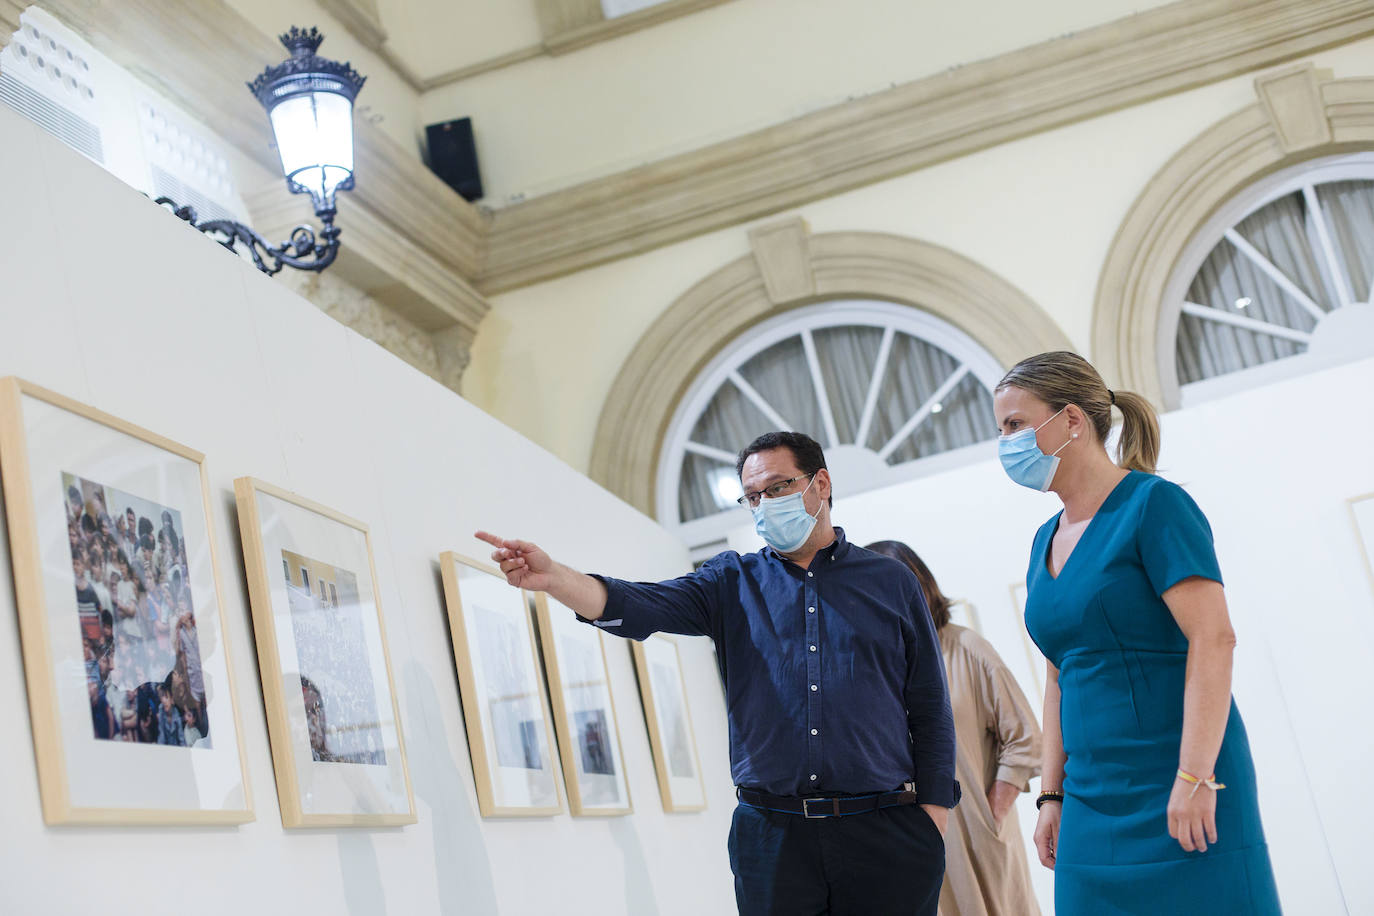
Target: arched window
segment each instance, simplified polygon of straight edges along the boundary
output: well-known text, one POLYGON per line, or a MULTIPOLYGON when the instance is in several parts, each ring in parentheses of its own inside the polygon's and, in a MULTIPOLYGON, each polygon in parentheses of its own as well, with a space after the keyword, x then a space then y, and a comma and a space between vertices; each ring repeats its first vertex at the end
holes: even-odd
POLYGON ((874 301, 837 301, 796 309, 753 327, 725 347, 693 383, 669 426, 658 474, 658 518, 681 533, 692 547, 714 542, 749 519, 734 502, 742 494, 735 470, 736 452, 763 432, 782 429, 806 432, 822 444, 838 493, 855 493, 916 475, 931 468, 931 458, 996 437, 990 392, 1003 373, 1001 365, 965 333, 929 314, 907 306, 874 301))
POLYGON ((1374 306, 1370 303, 1374 279, 1374 154, 1363 153, 1310 160, 1269 176, 1232 198, 1191 240, 1170 279, 1165 298, 1180 309, 1172 351, 1172 366, 1161 365, 1162 375, 1176 374, 1184 404, 1266 378, 1303 371, 1316 365, 1374 354, 1374 306), (1305 353, 1308 359, 1277 363, 1305 353))

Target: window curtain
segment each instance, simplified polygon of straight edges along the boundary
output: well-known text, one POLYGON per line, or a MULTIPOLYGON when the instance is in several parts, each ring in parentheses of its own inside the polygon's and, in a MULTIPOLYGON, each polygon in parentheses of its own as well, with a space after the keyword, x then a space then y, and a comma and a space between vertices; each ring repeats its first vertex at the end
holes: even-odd
MULTIPOLYGON (((820 373, 840 444, 854 444, 881 345, 884 329, 868 326, 823 328, 813 333, 820 373)), ((933 345, 906 334, 897 333, 882 377, 875 413, 865 447, 875 451, 880 449, 960 365, 953 357, 933 345)), ((817 394, 799 335, 768 348, 741 366, 738 373, 794 428, 829 446, 817 394)), ((990 393, 970 374, 943 399, 941 412, 932 414, 889 455, 889 464, 897 464, 995 437, 990 393)), ((776 425, 729 380, 721 386, 693 428, 691 440, 733 453, 776 425)), ((679 485, 679 514, 684 522, 714 514, 724 509, 714 489, 717 475, 735 470, 713 459, 687 453, 679 485)), ((848 493, 868 488, 865 481, 847 482, 848 493)))
MULTIPOLYGON (((1311 333, 1317 319, 1229 241, 1223 240, 1211 251, 1186 293, 1189 301, 1221 311, 1311 333), (1251 300, 1243 309, 1236 303, 1251 300)), ((1268 205, 1238 223, 1235 230, 1326 312, 1340 306, 1333 278, 1329 275, 1320 247, 1316 227, 1300 192, 1295 192, 1268 205)), ((1305 344, 1185 314, 1180 319, 1176 348, 1179 381, 1186 384, 1304 352, 1305 344)), ((1356 301, 1369 301, 1374 262, 1374 181, 1345 181, 1320 185, 1316 190, 1332 241, 1356 301)))

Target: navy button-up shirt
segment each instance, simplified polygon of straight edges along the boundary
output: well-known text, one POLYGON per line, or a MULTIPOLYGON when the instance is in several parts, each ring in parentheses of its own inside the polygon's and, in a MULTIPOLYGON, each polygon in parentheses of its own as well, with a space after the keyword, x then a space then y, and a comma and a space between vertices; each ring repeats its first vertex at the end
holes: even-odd
POLYGON ((916 576, 900 562, 849 544, 837 527, 837 538, 804 569, 766 548, 754 554, 720 553, 690 575, 659 583, 634 583, 599 576, 609 595, 603 617, 591 623, 615 635, 641 640, 656 632, 711 636, 715 643, 726 694, 734 784, 783 796, 882 793, 914 780, 920 803, 952 807, 956 801, 954 727, 939 644, 916 576))

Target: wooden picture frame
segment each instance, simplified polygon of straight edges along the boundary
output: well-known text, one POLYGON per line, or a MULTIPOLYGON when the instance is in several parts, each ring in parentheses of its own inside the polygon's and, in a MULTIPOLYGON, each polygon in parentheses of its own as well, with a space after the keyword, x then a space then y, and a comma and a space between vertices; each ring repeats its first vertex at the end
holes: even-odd
POLYGON ((555 734, 558 740, 570 811, 575 816, 615 816, 632 814, 633 809, 603 639, 600 630, 577 621, 573 611, 541 592, 533 596, 546 676, 552 702, 555 734))
POLYGON ((1364 562, 1364 567, 1371 589, 1374 589, 1374 492, 1362 494, 1346 500, 1351 521, 1364 562))
POLYGON ((240 824, 254 818, 240 718, 235 695, 209 479, 202 454, 114 416, 12 376, 0 381, 0 461, 34 746, 44 818, 47 824, 130 825, 240 824))
POLYGON ((558 776, 557 752, 537 654, 529 607, 524 591, 510 586, 496 568, 449 551, 441 554, 440 564, 461 698, 480 811, 483 817, 527 817, 555 815, 564 811, 558 776))
POLYGON ((291 492, 250 477, 242 477, 234 485, 282 824, 286 828, 400 826, 417 821, 369 531, 365 524, 291 492))
POLYGON ((1038 648, 1031 639, 1025 624, 1025 607, 1028 591, 1025 581, 1017 581, 1008 585, 1014 617, 1018 624, 1018 628, 1030 671, 1039 692, 1039 698, 1043 700, 1045 688, 1045 660, 1038 648))
POLYGON ((687 694, 677 642, 667 636, 655 635, 643 641, 631 643, 664 811, 671 813, 702 811, 707 804, 699 756, 687 701, 687 694))

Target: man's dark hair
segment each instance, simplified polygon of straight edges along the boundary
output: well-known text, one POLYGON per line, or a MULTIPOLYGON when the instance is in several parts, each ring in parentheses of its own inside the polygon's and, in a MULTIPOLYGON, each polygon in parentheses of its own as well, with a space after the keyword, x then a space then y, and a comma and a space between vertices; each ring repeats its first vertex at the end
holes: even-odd
MULTIPOLYGON (((738 454, 736 465, 737 477, 742 477, 742 469, 748 457, 756 453, 786 447, 792 454, 797 467, 806 475, 810 476, 827 467, 822 448, 818 442, 804 433, 785 431, 777 431, 764 434, 755 439, 738 454)), ((828 501, 828 505, 833 506, 833 495, 828 501)))

